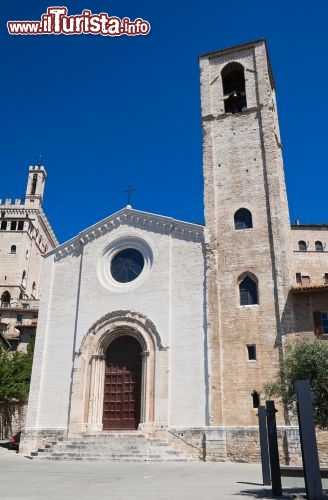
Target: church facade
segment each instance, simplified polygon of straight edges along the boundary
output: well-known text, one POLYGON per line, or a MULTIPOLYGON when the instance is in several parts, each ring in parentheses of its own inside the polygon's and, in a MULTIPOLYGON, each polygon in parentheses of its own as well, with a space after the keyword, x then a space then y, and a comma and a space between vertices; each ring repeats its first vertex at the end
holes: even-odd
MULTIPOLYGON (((29 453, 56 439, 127 430, 141 431, 150 436, 174 436, 188 446, 200 449, 205 459, 257 459, 257 411, 264 383, 274 376, 286 337, 328 335, 328 280, 327 225, 303 226, 290 224, 284 176, 274 83, 265 41, 261 40, 200 56, 205 214, 205 227, 135 210, 128 206, 47 253, 43 263, 42 294, 27 419, 22 438, 21 453, 29 453)), ((295 428, 288 426, 281 409, 277 417, 281 431, 292 449, 298 439, 295 428)))

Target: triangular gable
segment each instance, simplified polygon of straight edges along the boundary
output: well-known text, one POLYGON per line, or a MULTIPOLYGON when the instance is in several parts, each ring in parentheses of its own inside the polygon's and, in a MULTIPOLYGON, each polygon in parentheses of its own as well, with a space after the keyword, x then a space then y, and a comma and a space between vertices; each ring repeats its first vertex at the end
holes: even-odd
POLYGON ((150 213, 133 209, 129 207, 124 208, 80 232, 75 237, 60 245, 46 254, 48 256, 54 254, 62 255, 69 253, 84 244, 116 228, 121 225, 128 225, 140 228, 144 230, 155 232, 160 232, 178 238, 198 242, 204 242, 204 226, 187 222, 180 221, 175 219, 160 215, 150 213))

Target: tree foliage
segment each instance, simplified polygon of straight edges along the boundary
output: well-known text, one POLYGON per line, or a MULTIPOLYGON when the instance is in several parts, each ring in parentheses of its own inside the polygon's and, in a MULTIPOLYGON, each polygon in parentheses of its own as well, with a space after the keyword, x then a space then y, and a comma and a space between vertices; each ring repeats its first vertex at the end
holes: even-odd
POLYGON ((3 402, 15 400, 20 403, 24 403, 27 402, 29 391, 32 367, 34 346, 34 338, 32 338, 27 347, 27 353, 19 352, 11 352, 6 350, 0 346, 0 402, 3 402))
POLYGON ((275 379, 268 383, 264 387, 264 391, 267 397, 279 397, 289 410, 295 409, 294 391, 294 381, 309 379, 315 398, 313 404, 313 412, 316 425, 322 428, 328 428, 328 342, 317 339, 314 340, 305 340, 298 342, 286 344, 283 358, 280 363, 275 379))

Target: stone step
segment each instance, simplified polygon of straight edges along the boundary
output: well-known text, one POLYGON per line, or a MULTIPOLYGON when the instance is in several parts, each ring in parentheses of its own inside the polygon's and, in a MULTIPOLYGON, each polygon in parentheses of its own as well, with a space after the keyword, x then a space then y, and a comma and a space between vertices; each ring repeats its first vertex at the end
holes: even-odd
POLYGON ((177 458, 163 457, 158 458, 156 457, 134 457, 130 456, 126 457, 118 457, 114 456, 110 457, 98 456, 93 456, 79 456, 73 457, 59 456, 55 456, 43 457, 39 456, 29 457, 34 461, 78 461, 117 462, 131 462, 135 463, 156 462, 193 462, 197 460, 190 457, 175 457, 177 458))
POLYGON ((191 456, 183 453, 178 449, 176 449, 164 439, 160 438, 148 438, 145 434, 137 432, 128 431, 119 433, 108 432, 90 435, 79 438, 67 438, 46 446, 31 454, 30 458, 34 460, 54 460, 113 461, 136 462, 154 462, 177 461, 197 461, 191 456))
POLYGON ((41 456, 46 457, 51 456, 74 455, 81 455, 87 456, 87 455, 120 456, 136 456, 136 457, 153 455, 160 456, 172 456, 172 457, 182 455, 176 450, 172 449, 168 449, 164 451, 154 450, 138 450, 134 452, 130 452, 127 450, 101 450, 97 449, 81 450, 73 450, 65 449, 67 450, 60 451, 56 450, 43 452, 37 452, 37 456, 41 456))
POLYGON ((68 443, 65 445, 55 445, 51 448, 46 448, 43 450, 55 449, 59 450, 64 448, 75 449, 87 449, 91 448, 104 449, 110 449, 114 450, 123 449, 131 451, 136 450, 164 449, 165 450, 169 446, 164 444, 160 445, 155 445, 146 443, 142 446, 136 446, 127 444, 123 446, 119 446, 111 444, 95 444, 91 443, 90 445, 86 444, 72 443, 68 443))

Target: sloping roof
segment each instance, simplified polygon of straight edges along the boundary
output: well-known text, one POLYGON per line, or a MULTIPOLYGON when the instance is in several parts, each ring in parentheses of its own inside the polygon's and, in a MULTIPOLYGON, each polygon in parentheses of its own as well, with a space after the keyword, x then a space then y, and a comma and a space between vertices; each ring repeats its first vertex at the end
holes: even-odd
POLYGON ((291 288, 291 292, 294 293, 302 293, 317 292, 328 291, 328 284, 313 284, 305 285, 299 284, 301 285, 293 285, 291 288))
POLYGON ((328 225, 327 223, 323 223, 321 224, 291 224, 291 229, 294 230, 307 230, 311 229, 316 230, 326 230, 328 229, 328 225))

